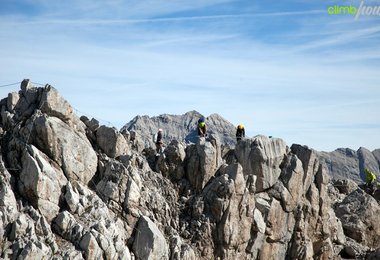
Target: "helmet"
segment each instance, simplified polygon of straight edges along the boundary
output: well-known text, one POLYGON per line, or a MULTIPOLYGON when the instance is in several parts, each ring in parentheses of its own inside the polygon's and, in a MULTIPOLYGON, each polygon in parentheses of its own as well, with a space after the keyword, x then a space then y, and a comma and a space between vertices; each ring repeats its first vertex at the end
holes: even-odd
POLYGON ((200 122, 200 124, 199 124, 202 129, 205 125, 205 122, 200 122))
POLYGON ((199 117, 198 123, 206 122, 205 121, 205 120, 202 116, 200 119, 199 117))
POLYGON ((238 127, 239 129, 243 129, 245 127, 241 124, 239 124, 238 127))
POLYGON ((164 130, 161 128, 157 131, 162 132, 164 130))

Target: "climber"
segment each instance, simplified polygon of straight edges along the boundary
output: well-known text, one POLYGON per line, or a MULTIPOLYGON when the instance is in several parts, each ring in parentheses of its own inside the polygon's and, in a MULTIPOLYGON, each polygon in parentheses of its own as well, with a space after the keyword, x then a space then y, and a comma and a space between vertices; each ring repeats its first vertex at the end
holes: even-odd
POLYGON ((198 132, 198 136, 201 137, 205 137, 207 134, 207 129, 204 118, 200 118, 198 121, 198 126, 197 128, 198 132))
POLYGON ((365 168, 366 180, 366 187, 370 194, 374 194, 376 190, 376 175, 372 172, 365 168))
POLYGON ((237 142, 241 140, 241 139, 245 137, 245 130, 243 125, 241 124, 240 124, 237 126, 236 135, 237 142))
POLYGON ((154 141, 156 146, 156 151, 158 156, 163 153, 163 129, 160 128, 157 133, 154 137, 154 141))

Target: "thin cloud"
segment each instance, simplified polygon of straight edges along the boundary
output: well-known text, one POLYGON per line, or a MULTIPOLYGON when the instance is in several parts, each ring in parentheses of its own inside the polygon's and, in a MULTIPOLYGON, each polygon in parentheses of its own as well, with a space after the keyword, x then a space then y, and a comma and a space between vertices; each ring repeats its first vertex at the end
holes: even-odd
POLYGON ((343 32, 338 35, 333 36, 329 37, 326 39, 314 41, 310 43, 296 47, 297 52, 298 51, 303 51, 318 48, 326 48, 332 46, 336 46, 338 45, 351 43, 369 36, 375 35, 380 32, 380 26, 373 26, 373 27, 356 30, 350 30, 346 32, 343 32))
MULTIPOLYGON (((327 16, 325 10, 282 12, 268 12, 259 8, 247 14, 222 14, 194 8, 161 6, 156 12, 153 6, 136 2, 133 8, 134 15, 115 16, 112 20, 110 14, 77 16, 65 15, 65 9, 57 16, 27 17, 4 17, 1 27, 0 56, 4 65, 0 73, 0 78, 7 83, 28 77, 35 81, 52 84, 79 110, 94 116, 108 120, 119 128, 137 114, 156 115, 162 113, 178 114, 195 109, 205 114, 219 113, 234 123, 244 123, 250 135, 262 133, 283 137, 286 141, 306 144, 319 149, 323 147, 337 147, 337 142, 327 142, 318 137, 322 128, 324 136, 335 137, 344 143, 339 129, 328 130, 332 121, 346 126, 353 119, 357 125, 367 126, 378 119, 379 104, 377 98, 380 94, 378 77, 379 65, 372 64, 369 59, 378 59, 379 26, 367 21, 348 28, 343 24, 334 24, 334 20, 327 16), (183 12, 179 10, 194 10, 191 12, 183 12), (330 34, 323 33, 327 28, 330 34)), ((369 147, 380 146, 379 138, 373 135, 373 129, 361 129, 354 134, 369 133, 360 145, 369 147)), ((345 140, 347 146, 355 145, 350 138, 348 133, 345 140)), ((1 96, 6 96, 7 92, 0 89, 1 96)), ((202 9, 203 4, 198 1, 198 7, 202 9)), ((46 1, 47 9, 52 6, 46 1)))
POLYGON ((323 10, 310 10, 308 11, 279 12, 263 13, 237 14, 216 15, 200 16, 192 16, 170 17, 155 18, 139 19, 45 19, 39 20, 11 22, 7 24, 9 25, 48 24, 76 25, 117 25, 130 24, 151 23, 174 22, 198 21, 203 20, 211 20, 232 19, 249 18, 272 17, 292 16, 301 15, 319 15, 326 12, 323 10))

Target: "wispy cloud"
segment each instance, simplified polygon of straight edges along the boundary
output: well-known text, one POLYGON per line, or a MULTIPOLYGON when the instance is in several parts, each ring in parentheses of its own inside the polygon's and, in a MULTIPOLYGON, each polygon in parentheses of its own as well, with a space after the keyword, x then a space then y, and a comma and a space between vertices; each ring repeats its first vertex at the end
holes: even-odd
MULTIPOLYGON (((378 118, 380 91, 378 73, 380 64, 379 37, 380 28, 376 23, 368 19, 359 23, 344 18, 328 16, 321 6, 314 4, 308 8, 294 7, 284 11, 254 3, 246 9, 250 12, 237 12, 244 9, 229 1, 195 1, 192 6, 186 1, 178 1, 171 7, 167 1, 114 1, 106 5, 101 1, 72 1, 52 4, 46 0, 38 0, 40 16, 23 14, 0 16, 0 55, 3 66, 0 72, 0 83, 6 83, 28 77, 35 81, 53 84, 78 110, 108 121, 119 127, 138 114, 182 113, 195 109, 205 114, 219 113, 236 124, 244 122, 250 135, 261 133, 283 137, 286 141, 307 144, 318 149, 332 149, 342 145, 353 148, 360 141, 354 143, 352 134, 364 133, 366 138, 360 139, 361 145, 370 148, 380 147, 380 139, 371 126, 378 118), (351 126, 343 133, 342 127, 332 127, 333 123, 342 126, 351 126), (67 8, 72 3, 77 9, 67 8), (337 23, 338 19, 346 22, 337 23)), ((8 90, 0 89, 1 96, 5 96, 8 90)))
POLYGON ((324 10, 310 10, 308 11, 278 12, 262 13, 250 13, 236 14, 214 15, 192 16, 161 17, 140 19, 40 19, 21 21, 17 21, 10 23, 10 25, 33 24, 53 24, 76 25, 118 25, 129 24, 152 23, 175 22, 197 21, 208 20, 235 19, 252 18, 257 18, 280 17, 286 16, 307 15, 318 15, 326 13, 324 10))

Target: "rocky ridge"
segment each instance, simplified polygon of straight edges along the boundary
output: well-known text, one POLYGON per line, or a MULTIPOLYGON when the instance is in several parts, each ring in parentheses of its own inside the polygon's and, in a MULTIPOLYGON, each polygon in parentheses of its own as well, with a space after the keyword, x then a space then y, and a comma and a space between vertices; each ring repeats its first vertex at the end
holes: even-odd
POLYGON ((154 149, 142 147, 137 133, 102 126, 94 119, 78 118, 70 105, 53 87, 36 88, 26 80, 21 83, 21 90, 10 94, 0 102, 1 109, 0 208, 0 257, 5 259, 233 259, 376 259, 380 254, 379 202, 359 188, 356 183, 349 180, 332 183, 316 151, 300 145, 288 146, 282 139, 259 136, 239 142, 234 149, 223 153, 219 136, 214 134, 190 144, 173 139, 160 157, 156 158, 154 149))
MULTIPOLYGON (((128 131, 137 139, 136 143, 142 152, 143 148, 154 147, 153 136, 160 127, 164 130, 164 140, 167 145, 173 140, 177 140, 187 143, 196 143, 197 139, 196 128, 198 118, 205 117, 196 111, 190 111, 182 115, 171 115, 165 114, 154 117, 144 116, 137 116, 125 125, 120 132, 128 131)), ((357 151, 347 148, 339 148, 332 152, 317 152, 318 157, 323 164, 326 164, 329 175, 333 180, 348 179, 352 180, 359 184, 365 182, 364 171, 364 165, 377 174, 380 168, 380 148, 372 152, 361 146, 357 151)), ((207 125, 209 126, 210 131, 213 135, 217 136, 221 144, 231 147, 235 147, 236 143, 234 138, 236 129, 232 124, 218 114, 213 114, 206 118, 207 125)), ((222 147, 222 153, 225 154, 229 148, 222 147)))
POLYGON ((205 118, 207 125, 209 134, 213 134, 218 137, 222 144, 233 146, 236 144, 235 138, 236 129, 234 125, 233 125, 221 116, 217 114, 211 114, 210 116, 206 117, 196 111, 190 111, 182 115, 173 115, 165 114, 153 117, 145 116, 137 116, 130 121, 126 125, 122 127, 121 132, 126 131, 132 132, 137 134, 142 142, 144 147, 150 147, 154 145, 152 136, 157 133, 158 129, 162 128, 164 133, 163 138, 166 143, 170 143, 173 139, 187 143, 196 143, 198 138, 196 129, 198 120, 200 118, 205 118))
POLYGON ((328 169, 330 175, 334 180, 345 179, 349 179, 354 181, 359 184, 364 182, 365 180, 364 168, 366 167, 370 170, 376 173, 379 173, 380 167, 380 149, 377 149, 371 152, 367 149, 361 146, 357 151, 347 148, 341 148, 336 150, 332 152, 319 152, 318 155, 321 162, 325 163, 328 169))

